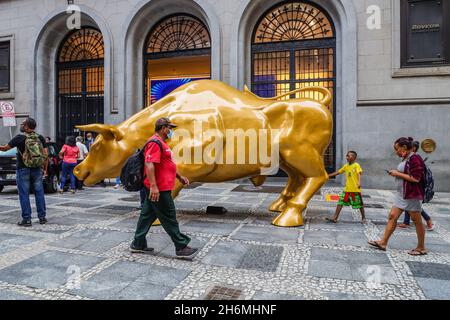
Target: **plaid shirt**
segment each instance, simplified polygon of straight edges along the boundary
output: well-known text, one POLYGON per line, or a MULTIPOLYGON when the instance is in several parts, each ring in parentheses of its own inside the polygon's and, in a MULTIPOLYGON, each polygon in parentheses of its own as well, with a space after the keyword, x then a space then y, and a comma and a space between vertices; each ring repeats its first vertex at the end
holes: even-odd
POLYGON ((415 199, 424 200, 424 190, 423 186, 424 170, 425 167, 424 162, 420 155, 414 154, 406 161, 405 169, 404 173, 409 175, 420 182, 415 183, 404 180, 403 184, 404 196, 403 194, 404 199, 415 199))

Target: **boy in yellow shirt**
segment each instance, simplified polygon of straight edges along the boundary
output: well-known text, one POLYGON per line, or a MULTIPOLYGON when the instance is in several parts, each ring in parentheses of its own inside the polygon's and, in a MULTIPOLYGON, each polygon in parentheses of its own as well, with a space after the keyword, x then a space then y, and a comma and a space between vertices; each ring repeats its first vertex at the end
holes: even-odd
POLYGON ((348 163, 341 168, 340 170, 329 175, 330 178, 335 177, 341 174, 346 173, 346 185, 344 191, 341 195, 334 216, 331 218, 326 218, 326 220, 330 222, 337 223, 339 216, 341 211, 344 206, 352 206, 353 209, 359 209, 361 213, 362 223, 366 223, 364 208, 361 191, 361 185, 360 181, 362 173, 362 170, 360 166, 356 161, 357 157, 357 153, 354 151, 348 151, 346 158, 348 163))

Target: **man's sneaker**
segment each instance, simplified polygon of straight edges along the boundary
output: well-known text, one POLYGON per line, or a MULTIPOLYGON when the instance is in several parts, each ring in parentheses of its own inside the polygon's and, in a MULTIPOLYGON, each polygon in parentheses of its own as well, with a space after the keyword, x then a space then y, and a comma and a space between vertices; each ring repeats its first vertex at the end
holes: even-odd
POLYGON ((198 249, 196 248, 192 248, 188 246, 186 246, 186 247, 180 250, 176 250, 176 256, 186 258, 193 258, 196 253, 197 253, 198 249))
POLYGON ((46 224, 48 222, 46 218, 41 218, 43 219, 39 219, 39 223, 42 225, 46 224))
POLYGON ((22 220, 22 221, 17 223, 18 226, 23 227, 31 227, 32 225, 32 224, 31 220, 22 220))
POLYGON ((131 243, 130 248, 131 253, 137 253, 148 254, 153 252, 154 250, 154 248, 146 247, 147 248, 142 248, 136 247, 133 243, 132 245, 131 243))

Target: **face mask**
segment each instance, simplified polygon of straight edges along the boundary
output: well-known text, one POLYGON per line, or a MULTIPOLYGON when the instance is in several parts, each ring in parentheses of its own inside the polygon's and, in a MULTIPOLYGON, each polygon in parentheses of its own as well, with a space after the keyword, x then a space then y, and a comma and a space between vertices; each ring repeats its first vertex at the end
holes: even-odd
POLYGON ((167 136, 169 140, 170 139, 173 137, 174 132, 171 128, 167 136))

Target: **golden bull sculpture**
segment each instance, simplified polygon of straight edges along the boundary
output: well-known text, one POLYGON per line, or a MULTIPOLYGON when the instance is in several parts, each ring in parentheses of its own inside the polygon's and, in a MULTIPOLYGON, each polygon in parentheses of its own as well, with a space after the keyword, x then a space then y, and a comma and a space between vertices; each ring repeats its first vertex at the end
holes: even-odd
MULTIPOLYGON (((301 89, 273 98, 260 98, 245 88, 244 93, 218 81, 204 80, 186 84, 117 126, 101 124, 78 126, 81 130, 99 133, 87 158, 75 168, 75 175, 87 185, 92 185, 106 178, 113 178, 119 176, 125 161, 153 135, 156 120, 162 117, 167 117, 178 126, 173 138, 167 142, 173 151, 179 173, 193 182, 224 182, 249 177, 256 186, 264 184, 265 175, 279 167, 288 174, 288 181, 280 196, 270 207, 270 211, 281 212, 273 222, 275 226, 294 227, 303 225, 302 213, 313 196, 324 184, 329 179, 324 166, 323 156, 332 138, 333 126, 332 115, 328 109, 333 97, 327 89, 320 87, 313 87, 301 89), (280 101, 298 92, 306 97, 280 101)), ((177 196, 183 186, 178 182, 172 196, 177 196)))

